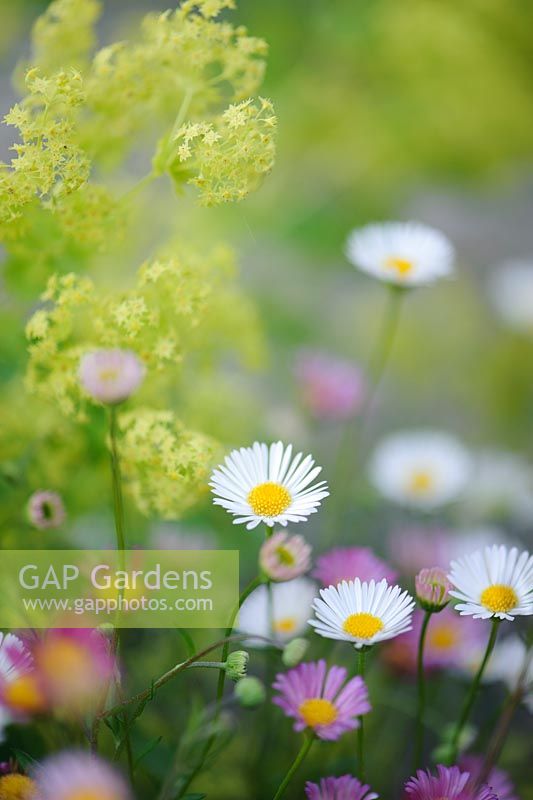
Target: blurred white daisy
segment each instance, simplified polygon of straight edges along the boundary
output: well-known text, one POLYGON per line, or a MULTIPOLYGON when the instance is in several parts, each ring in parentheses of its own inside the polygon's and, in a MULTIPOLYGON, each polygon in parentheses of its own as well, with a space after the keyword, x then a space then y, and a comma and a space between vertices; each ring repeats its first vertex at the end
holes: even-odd
POLYGON ((519 455, 510 452, 489 450, 484 450, 474 456, 474 468, 462 501, 465 512, 470 519, 479 520, 508 518, 522 525, 528 525, 533 522, 533 467, 528 461, 519 455))
POLYGON ((492 273, 488 285, 490 298, 495 309, 503 321, 511 327, 520 331, 533 332, 533 262, 523 261, 510 261, 504 263, 492 273))
POLYGON ((358 648, 392 638, 411 629, 412 614, 415 603, 412 597, 398 586, 390 586, 385 579, 377 583, 373 580, 367 583, 357 578, 353 581, 342 581, 339 585, 320 590, 320 598, 315 598, 313 608, 317 617, 309 622, 322 637, 352 642, 358 648))
POLYGON ((448 434, 429 430, 421 430, 395 434, 388 437, 379 444, 372 457, 369 470, 371 481, 382 495, 395 502, 428 510, 438 507, 455 499, 465 486, 471 471, 471 458, 460 442, 448 434))
POLYGON ((478 551, 451 563, 449 578, 455 589, 450 591, 450 595, 462 601, 455 606, 461 615, 470 615, 484 619, 495 617, 502 619, 513 620, 515 615, 533 615, 533 557, 526 551, 520 552, 514 547, 509 550, 504 546, 494 546, 478 551))
POLYGON ((239 612, 238 631, 252 635, 251 641, 247 643, 259 647, 264 647, 267 643, 261 640, 253 639, 253 635, 272 639, 279 644, 284 644, 298 636, 305 630, 317 588, 313 581, 303 577, 285 582, 271 584, 269 589, 265 584, 258 587, 244 602, 239 612))
POLYGON ((325 480, 312 484, 321 471, 310 455, 302 459, 302 452, 292 458, 292 445, 285 447, 281 441, 267 446, 256 441, 252 447, 235 450, 225 458, 225 465, 221 465, 212 472, 210 485, 215 496, 214 503, 221 506, 236 517, 234 524, 246 523, 247 530, 253 529, 262 522, 271 527, 277 524, 285 526, 289 523, 305 521, 309 515, 317 511, 323 499, 329 495, 325 480))
POLYGON ((385 282, 407 287, 429 284, 453 273, 454 251, 453 247, 445 235, 439 231, 423 224, 415 222, 389 222, 380 224, 372 224, 355 230, 349 235, 346 248, 346 255, 353 265, 365 272, 385 282))
MULTIPOLYGON (((532 713, 533 711, 533 649, 527 647, 524 641, 517 635, 513 634, 498 642, 484 673, 483 678, 484 682, 502 681, 512 693, 521 681, 524 687, 524 702, 532 713)), ((479 662, 482 656, 480 652, 479 662)))

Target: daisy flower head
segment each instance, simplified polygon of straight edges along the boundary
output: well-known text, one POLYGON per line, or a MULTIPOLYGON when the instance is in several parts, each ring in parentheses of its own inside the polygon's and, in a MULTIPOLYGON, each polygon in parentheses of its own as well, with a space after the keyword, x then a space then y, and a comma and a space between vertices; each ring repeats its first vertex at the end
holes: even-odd
POLYGON ((371 791, 369 786, 363 784, 357 779, 349 775, 344 775, 340 777, 330 777, 321 779, 318 785, 308 781, 305 788, 307 800, 376 800, 379 796, 371 791))
POLYGON ((320 590, 320 598, 315 598, 313 606, 317 619, 309 620, 309 624, 323 637, 351 642, 358 649, 395 637, 411 628, 412 614, 415 603, 412 597, 398 586, 390 586, 384 578, 378 584, 373 580, 367 583, 357 578, 353 581, 342 581, 339 585, 320 590))
POLYGON ((11 682, 30 672, 33 668, 33 658, 29 649, 20 638, 15 635, 10 633, 4 634, 0 632, 0 682, 3 684, 11 682))
POLYGON ((497 796, 487 785, 476 788, 468 785, 470 776, 469 772, 462 772, 457 766, 447 767, 438 764, 436 776, 427 771, 419 770, 415 777, 410 778, 405 787, 406 800, 498 800, 497 796))
POLYGON ((495 309, 502 321, 515 330, 527 333, 533 333, 533 261, 507 261, 492 272, 488 285, 490 298, 495 309))
POLYGON ((381 442, 375 450, 370 463, 369 471, 370 479, 375 488, 386 498, 396 503, 429 511, 455 500, 465 487, 471 471, 471 459, 462 444, 452 436, 442 432, 429 430, 419 430, 393 434, 381 442))
POLYGON ((338 584, 344 580, 353 580, 358 577, 361 581, 378 580, 385 578, 390 582, 394 580, 397 574, 391 566, 377 556, 369 547, 338 547, 325 553, 317 558, 313 576, 325 587, 338 584))
POLYGON ((456 609, 462 615, 471 615, 475 618, 487 619, 493 617, 510 620, 519 615, 527 616, 533 614, 533 557, 526 551, 519 553, 518 549, 495 545, 478 551, 452 562, 448 578, 455 588, 449 593, 461 602, 456 605, 456 609))
POLYGON ((271 639, 282 646, 305 631, 313 600, 316 595, 316 583, 306 578, 300 577, 290 581, 272 584, 269 590, 264 584, 255 589, 245 601, 240 609, 237 627, 241 632, 251 635, 250 644, 255 647, 264 647, 266 643, 253 637, 263 637, 271 639))
POLYGON ((439 567, 422 569, 416 576, 415 581, 417 599, 424 610, 434 612, 438 612, 445 608, 449 600, 449 592, 452 586, 448 580, 445 571, 439 567))
POLYGON ((349 261, 361 270, 386 283, 404 287, 412 287, 430 284, 453 273, 454 249, 450 242, 444 234, 433 228, 417 222, 388 222, 379 224, 371 224, 355 230, 349 235, 346 248, 346 254, 349 261))
POLYGON ((101 759, 83 751, 67 751, 47 758, 36 770, 34 776, 37 787, 37 797, 41 800, 107 800, 131 800, 132 795, 121 775, 112 767, 101 759))
POLYGON ((285 581, 293 579, 307 572, 311 564, 311 547, 301 535, 290 535, 283 530, 275 533, 262 544, 259 556, 259 564, 262 571, 268 578, 274 581, 285 581))
POLYGON ((324 660, 301 664, 288 672, 277 675, 273 687, 279 694, 273 698, 273 702, 281 708, 287 716, 295 719, 294 730, 299 732, 310 728, 318 738, 325 740, 336 740, 345 733, 359 727, 358 717, 371 711, 366 684, 359 675, 346 682, 347 672, 345 668, 334 666, 328 670, 324 660))
POLYGON ((99 402, 114 405, 122 402, 131 396, 140 386, 145 376, 145 369, 144 365, 133 351, 120 349, 99 350, 85 354, 80 360, 79 375, 81 383, 87 394, 99 402))
POLYGON ((248 531, 263 523, 271 527, 277 524, 284 526, 290 523, 306 521, 309 515, 316 512, 323 499, 329 495, 325 480, 313 483, 321 471, 309 454, 304 459, 301 452, 293 457, 292 445, 285 446, 282 441, 269 445, 255 442, 252 447, 235 450, 225 459, 225 463, 213 471, 210 485, 215 496, 214 503, 223 507, 236 518, 234 524, 245 523, 248 531))
MULTIPOLYGON (((453 669, 470 675, 472 666, 486 646, 486 633, 481 625, 469 617, 461 617, 449 606, 433 616, 427 629, 424 652, 424 665, 427 670, 453 669)), ((412 629, 389 642, 382 652, 388 665, 399 672, 415 675, 417 670, 417 652, 424 615, 419 608, 413 613, 412 629)))
POLYGON ((55 492, 46 490, 38 490, 31 495, 28 501, 27 508, 27 516, 30 524, 37 528, 42 530, 59 528, 66 518, 66 512, 61 496, 55 492))

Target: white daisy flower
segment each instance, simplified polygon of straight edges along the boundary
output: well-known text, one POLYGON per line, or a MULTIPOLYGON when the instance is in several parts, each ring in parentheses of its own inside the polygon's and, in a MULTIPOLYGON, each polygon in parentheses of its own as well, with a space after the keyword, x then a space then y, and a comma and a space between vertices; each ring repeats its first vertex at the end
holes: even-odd
POLYGON ((462 614, 484 619, 494 617, 511 620, 517 615, 533 615, 533 557, 526 551, 520 552, 514 547, 509 550, 504 546, 495 545, 475 552, 451 563, 451 570, 448 578, 455 588, 449 594, 462 601, 455 608, 462 614))
POLYGON ((513 329, 528 333, 533 333, 533 262, 523 261, 510 261, 503 264, 491 274, 488 285, 490 298, 495 309, 503 321, 513 329))
POLYGON ((253 529, 262 522, 271 527, 277 524, 285 526, 289 523, 304 521, 318 509, 322 500, 329 495, 325 480, 312 484, 321 471, 310 455, 304 458, 300 452, 292 459, 292 445, 285 447, 281 441, 267 446, 256 441, 252 447, 235 450, 225 459, 225 463, 213 471, 210 485, 215 496, 214 503, 221 506, 236 517, 234 524, 246 523, 247 530, 253 529))
MULTIPOLYGON (((524 689, 523 701, 530 711, 533 712, 533 652, 518 635, 512 634, 497 643, 483 676, 484 682, 502 681, 507 687, 510 692, 514 692, 520 682, 523 683, 524 689)), ((480 652, 479 656, 478 667, 482 657, 480 652)))
POLYGON ((411 629, 412 614, 415 602, 408 592, 403 590, 398 585, 390 586, 386 580, 362 582, 357 578, 353 581, 343 581, 337 585, 320 590, 320 598, 315 598, 313 606, 317 618, 308 621, 322 637, 352 642, 357 649, 394 637, 411 629))
MULTIPOLYGON (((317 588, 315 582, 302 577, 285 582, 271 584, 270 589, 265 585, 259 586, 244 602, 239 613, 238 630, 244 633, 271 639, 282 645, 300 635, 305 631, 313 600, 316 595, 317 588)), ((267 642, 252 639, 248 644, 258 647, 265 647, 267 642)))
POLYGON ((455 499, 464 488, 471 472, 471 459, 464 447, 453 437, 445 433, 421 430, 395 434, 388 437, 378 445, 371 460, 369 471, 371 481, 381 494, 394 502, 427 510, 434 509, 455 499))
POLYGON ((372 224, 353 231, 347 241, 346 254, 351 263, 363 271, 385 282, 407 287, 429 284, 453 273, 454 251, 453 247, 445 235, 439 231, 423 224, 415 222, 388 222, 380 224, 372 224))

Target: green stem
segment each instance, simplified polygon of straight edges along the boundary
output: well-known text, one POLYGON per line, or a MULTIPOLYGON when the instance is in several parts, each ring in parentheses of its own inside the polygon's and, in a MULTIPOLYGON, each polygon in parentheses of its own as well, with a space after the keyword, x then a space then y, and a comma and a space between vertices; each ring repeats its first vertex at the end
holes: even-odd
POLYGON ((424 735, 425 694, 424 655, 424 650, 427 630, 432 612, 426 610, 421 628, 418 647, 417 672, 418 694, 418 707, 417 711, 414 756, 414 772, 420 767, 423 751, 424 735))
POLYGON ((314 740, 314 736, 311 734, 307 734, 301 748, 274 796, 273 800, 279 800, 283 795, 294 775, 304 760, 308 753, 314 740))
POLYGON ((367 371, 370 385, 362 408, 359 414, 346 424, 338 451, 332 484, 337 487, 336 495, 337 499, 332 508, 330 532, 334 533, 348 492, 350 477, 353 472, 351 468, 352 455, 357 447, 357 440, 366 425, 387 366, 395 339, 399 321, 402 302, 406 289, 391 284, 388 288, 386 308, 382 320, 381 328, 372 354, 370 357, 367 371))
MULTIPOLYGON (((232 634, 236 618, 241 607, 246 599, 257 587, 263 583, 263 577, 257 576, 248 585, 240 595, 237 607, 234 609, 225 633, 225 641, 222 653, 222 661, 225 662, 228 656, 230 641, 228 641, 232 634)), ((202 769, 207 758, 217 737, 216 727, 208 739, 202 752, 198 763, 186 779, 181 788, 176 800, 182 797, 192 782, 202 769)), ((225 670, 221 670, 218 679, 216 697, 216 703, 213 721, 215 725, 219 718, 222 706, 226 676, 225 670)))
MULTIPOLYGON (((362 784, 365 782, 364 744, 364 719, 362 715, 358 717, 359 722, 359 726, 357 730, 357 756, 358 776, 362 784)), ((366 650, 365 645, 358 650, 358 661, 357 674, 364 679, 365 675, 366 650)))
POLYGON ((449 760, 450 765, 456 763, 459 742, 462 731, 467 722, 473 706, 480 684, 482 677, 495 645, 500 621, 500 619, 493 617, 491 631, 483 659, 473 681, 465 702, 451 742, 451 748, 449 760))

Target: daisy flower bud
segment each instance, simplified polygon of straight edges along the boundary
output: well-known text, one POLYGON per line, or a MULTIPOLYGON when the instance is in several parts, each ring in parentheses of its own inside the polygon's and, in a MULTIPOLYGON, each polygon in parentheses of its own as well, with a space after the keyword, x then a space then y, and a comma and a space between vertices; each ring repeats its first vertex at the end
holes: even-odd
POLYGON ((225 666, 226 673, 229 678, 234 681, 239 681, 246 676, 249 659, 249 653, 245 651, 241 650, 230 653, 226 661, 225 666))
POLYGON ((346 251, 347 257, 354 266, 384 282, 403 287, 412 287, 431 284, 441 278, 450 276, 453 272, 454 250, 446 236, 439 231, 420 223, 412 222, 389 222, 381 224, 372 224, 352 232, 348 239, 346 251))
POLYGON ((35 527, 42 530, 59 528, 66 518, 66 513, 64 505, 60 495, 55 492, 46 490, 40 490, 32 494, 28 501, 27 508, 27 514, 29 522, 35 527))
POLYGON ((114 350, 100 350, 84 355, 80 360, 79 375, 82 386, 93 399, 106 404, 119 404, 128 398, 138 389, 144 378, 145 368, 134 352, 127 350, 116 349, 114 350))
POLYGON ((285 666, 289 667, 293 667, 297 665, 302 661, 309 646, 309 642, 303 638, 297 638, 290 641, 285 647, 282 654, 282 661, 285 666))
POLYGON ((311 546, 307 544, 304 538, 300 535, 291 535, 280 530, 264 542, 260 550, 259 559, 260 568, 269 579, 279 582, 290 580, 298 577, 308 571, 310 567, 311 546))
POLYGON ((266 690, 264 684, 257 677, 251 676, 247 676, 237 682, 234 693, 240 704, 245 707, 254 707, 262 704, 266 698, 266 690))
POLYGON ((451 583, 447 579, 445 571, 438 567, 434 567, 429 569, 422 569, 415 578, 416 594, 417 599, 424 610, 435 613, 443 610, 449 601, 449 591, 452 587, 451 583))

